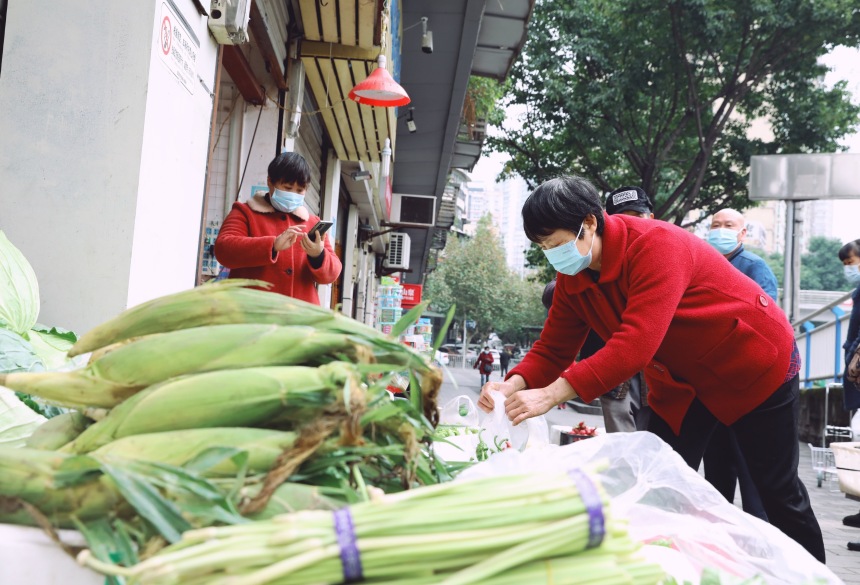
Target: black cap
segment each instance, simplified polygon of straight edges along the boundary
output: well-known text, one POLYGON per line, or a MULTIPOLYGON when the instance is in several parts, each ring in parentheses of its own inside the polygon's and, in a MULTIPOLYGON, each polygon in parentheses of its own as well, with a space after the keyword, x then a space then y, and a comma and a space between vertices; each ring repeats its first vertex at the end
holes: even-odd
POLYGON ((650 214, 653 210, 653 205, 644 190, 638 187, 625 186, 612 191, 607 197, 606 204, 606 210, 609 215, 613 215, 627 211, 634 211, 638 213, 650 214))

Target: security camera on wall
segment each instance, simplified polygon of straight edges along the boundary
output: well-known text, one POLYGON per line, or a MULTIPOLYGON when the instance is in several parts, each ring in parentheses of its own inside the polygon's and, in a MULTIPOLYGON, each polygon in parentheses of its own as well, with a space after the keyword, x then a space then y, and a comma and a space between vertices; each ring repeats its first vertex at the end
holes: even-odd
POLYGON ((433 51, 433 32, 428 30, 428 17, 422 17, 421 20, 423 34, 422 35, 422 50, 424 53, 431 54, 433 51))
POLYGON ((227 45, 237 45, 249 42, 248 25, 252 0, 211 0, 208 21, 208 26, 217 43, 227 45))

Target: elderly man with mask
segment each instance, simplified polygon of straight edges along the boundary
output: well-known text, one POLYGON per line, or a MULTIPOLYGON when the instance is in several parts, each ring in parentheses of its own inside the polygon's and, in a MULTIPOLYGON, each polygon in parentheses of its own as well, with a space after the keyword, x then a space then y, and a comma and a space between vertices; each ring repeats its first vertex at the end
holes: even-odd
MULTIPOLYGON (((718 425, 714 431, 703 457, 706 479, 725 496, 729 502, 733 502, 737 484, 739 486, 744 511, 767 521, 767 516, 734 433, 725 425, 718 425)), ((707 241, 728 260, 736 268, 755 282, 776 302, 777 298, 777 282, 774 274, 764 260, 755 254, 744 249, 743 242, 747 232, 744 216, 734 209, 724 209, 713 215, 707 241)))
POLYGON ((707 241, 730 261, 732 265, 757 283, 772 299, 776 300, 777 294, 777 282, 774 274, 765 261, 755 254, 744 249, 743 242, 747 233, 745 220, 742 214, 735 210, 726 208, 713 215, 707 241))

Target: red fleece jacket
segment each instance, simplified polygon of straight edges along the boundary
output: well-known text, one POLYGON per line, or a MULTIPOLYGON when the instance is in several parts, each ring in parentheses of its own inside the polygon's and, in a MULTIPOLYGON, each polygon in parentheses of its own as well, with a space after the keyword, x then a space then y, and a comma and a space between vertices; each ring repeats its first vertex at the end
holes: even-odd
POLYGON ((672 224, 620 215, 605 216, 601 268, 597 283, 586 270, 575 276, 559 275, 551 309, 538 343, 508 375, 521 375, 530 388, 544 387, 562 375, 585 401, 590 401, 644 370, 649 389, 648 403, 678 433, 689 405, 696 396, 723 424, 731 424, 763 402, 784 382, 794 344, 793 332, 783 312, 754 281, 745 276, 703 240, 672 224), (607 342, 604 348, 585 360, 572 364, 591 327, 607 342))
POLYGON ((272 291, 319 305, 320 303, 315 284, 330 284, 338 278, 342 268, 341 260, 334 253, 327 233, 325 238, 322 264, 318 269, 311 266, 307 254, 298 242, 272 257, 273 244, 276 237, 290 226, 303 225, 306 232, 320 219, 312 214, 306 221, 292 214, 275 211, 262 197, 255 197, 249 203, 235 203, 223 223, 215 244, 215 256, 220 263, 230 269, 230 278, 244 278, 259 279, 273 284, 272 291))

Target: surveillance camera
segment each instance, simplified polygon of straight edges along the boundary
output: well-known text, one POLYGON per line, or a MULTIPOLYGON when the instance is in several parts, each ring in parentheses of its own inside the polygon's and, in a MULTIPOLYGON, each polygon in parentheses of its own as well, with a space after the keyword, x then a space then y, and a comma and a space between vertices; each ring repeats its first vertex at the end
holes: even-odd
POLYGON ((433 53, 433 35, 432 31, 428 31, 422 35, 422 52, 429 54, 433 53))
POLYGON ((408 111, 406 122, 407 129, 411 133, 417 133, 417 126, 414 120, 414 108, 410 107, 408 111))

